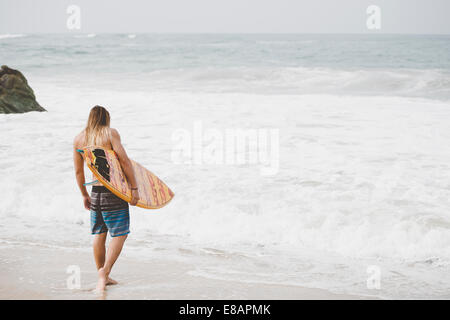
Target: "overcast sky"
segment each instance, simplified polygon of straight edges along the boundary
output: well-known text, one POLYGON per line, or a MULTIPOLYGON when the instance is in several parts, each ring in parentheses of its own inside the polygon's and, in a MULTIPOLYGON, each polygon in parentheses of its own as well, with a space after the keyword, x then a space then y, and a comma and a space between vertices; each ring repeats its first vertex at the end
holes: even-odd
POLYGON ((187 32, 214 33, 342 33, 417 33, 450 34, 450 0, 312 0, 308 1, 300 0, 113 0, 0 0, 0 34, 13 33, 34 33, 38 32, 51 33, 74 32, 95 33, 187 32), (381 8, 381 30, 368 30, 366 26, 367 15, 366 8, 373 4, 381 8), (81 30, 70 30, 65 26, 69 15, 66 11, 68 6, 74 4, 81 8, 81 30))

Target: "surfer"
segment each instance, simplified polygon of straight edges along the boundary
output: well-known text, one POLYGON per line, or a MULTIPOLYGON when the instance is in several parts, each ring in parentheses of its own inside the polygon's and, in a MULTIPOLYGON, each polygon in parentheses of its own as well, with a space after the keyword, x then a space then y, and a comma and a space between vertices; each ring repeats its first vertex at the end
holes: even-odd
POLYGON ((91 195, 89 195, 85 187, 84 162, 82 155, 77 150, 89 146, 100 146, 104 148, 114 150, 118 157, 123 171, 131 185, 132 193, 131 205, 136 205, 139 199, 136 180, 131 163, 121 142, 118 131, 110 127, 110 114, 104 107, 96 106, 91 109, 86 128, 74 138, 73 152, 76 180, 83 197, 84 206, 91 213, 91 232, 94 236, 93 247, 94 257, 98 272, 97 291, 101 292, 105 290, 105 286, 118 283, 109 277, 112 267, 119 256, 129 232, 129 210, 128 203, 116 196, 109 190, 99 183, 93 185, 91 195), (107 251, 105 245, 108 230, 112 238, 107 251))

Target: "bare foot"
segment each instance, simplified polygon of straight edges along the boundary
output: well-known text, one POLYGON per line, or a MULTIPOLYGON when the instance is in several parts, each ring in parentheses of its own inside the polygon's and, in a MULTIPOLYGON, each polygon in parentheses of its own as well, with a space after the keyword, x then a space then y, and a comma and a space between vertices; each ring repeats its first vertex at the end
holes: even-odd
POLYGON ((108 277, 104 268, 100 268, 98 271, 98 277, 99 277, 96 289, 96 291, 100 293, 105 291, 105 287, 107 283, 108 279, 108 277))
POLYGON ((106 285, 115 285, 119 283, 117 281, 112 279, 113 278, 108 277, 108 279, 106 285))

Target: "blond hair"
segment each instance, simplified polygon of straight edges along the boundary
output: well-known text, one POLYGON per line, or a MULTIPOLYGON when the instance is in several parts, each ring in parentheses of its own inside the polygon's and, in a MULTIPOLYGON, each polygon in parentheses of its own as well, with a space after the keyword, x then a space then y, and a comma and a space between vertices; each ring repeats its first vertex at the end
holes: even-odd
POLYGON ((85 146, 104 146, 110 144, 110 116, 108 111, 103 107, 97 105, 91 109, 85 130, 85 146))

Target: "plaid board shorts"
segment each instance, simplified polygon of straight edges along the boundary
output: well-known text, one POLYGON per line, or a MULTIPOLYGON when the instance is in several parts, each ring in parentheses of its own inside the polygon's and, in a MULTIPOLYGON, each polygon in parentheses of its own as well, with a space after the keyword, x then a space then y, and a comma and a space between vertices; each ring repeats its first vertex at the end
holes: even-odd
POLYGON ((93 186, 91 194, 91 234, 100 234, 109 231, 111 236, 114 237, 125 235, 130 233, 129 228, 130 221, 129 216, 129 207, 127 202, 119 198, 106 188, 103 186, 93 186))

